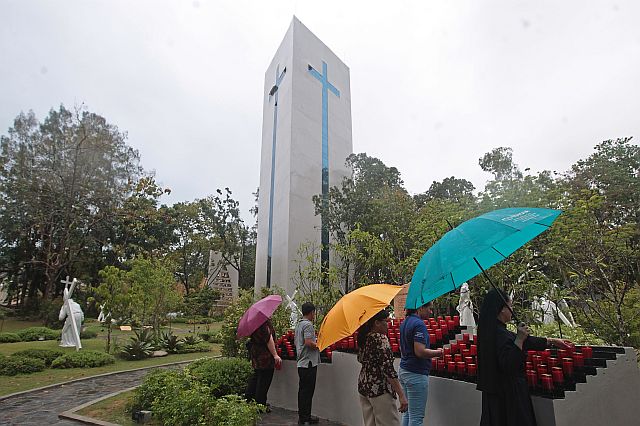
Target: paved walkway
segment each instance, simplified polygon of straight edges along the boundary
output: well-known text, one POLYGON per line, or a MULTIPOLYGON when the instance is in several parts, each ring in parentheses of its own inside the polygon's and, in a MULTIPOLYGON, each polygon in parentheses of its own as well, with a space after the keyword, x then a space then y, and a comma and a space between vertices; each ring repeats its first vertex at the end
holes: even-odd
MULTIPOLYGON (((30 392, 16 397, 0 400, 0 425, 41 426, 46 425, 69 426, 78 426, 80 423, 74 421, 58 419, 58 414, 64 411, 109 394, 138 385, 151 368, 147 369, 91 378, 81 381, 37 391, 30 392)), ((274 407, 272 412, 264 415, 259 424, 263 426, 288 426, 297 424, 297 413, 274 407)), ((336 426, 339 424, 323 420, 319 424, 336 426)), ((179 368, 183 366, 172 366, 160 368, 179 368)))

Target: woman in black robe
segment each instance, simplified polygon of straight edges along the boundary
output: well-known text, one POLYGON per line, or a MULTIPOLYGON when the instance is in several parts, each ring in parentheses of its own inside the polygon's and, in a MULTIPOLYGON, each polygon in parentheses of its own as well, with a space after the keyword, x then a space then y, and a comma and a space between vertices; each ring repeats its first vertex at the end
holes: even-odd
POLYGON ((541 338, 529 335, 529 329, 523 324, 519 325, 517 334, 507 331, 506 324, 512 319, 511 302, 503 291, 494 289, 487 293, 481 306, 478 327, 478 372, 477 389, 482 391, 482 409, 481 426, 536 426, 536 421, 525 375, 525 366, 527 350, 543 350, 550 346, 566 349, 573 345, 569 341, 553 338, 541 338))

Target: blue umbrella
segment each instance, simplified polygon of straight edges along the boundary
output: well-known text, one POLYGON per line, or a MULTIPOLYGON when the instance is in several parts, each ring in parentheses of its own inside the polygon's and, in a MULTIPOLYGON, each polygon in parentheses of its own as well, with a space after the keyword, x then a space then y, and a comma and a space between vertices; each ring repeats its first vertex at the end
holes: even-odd
POLYGON ((469 220, 448 232, 425 253, 418 264, 411 281, 405 305, 407 309, 415 309, 442 295, 457 289, 465 282, 484 272, 489 268, 505 259, 519 248, 549 228, 562 211, 559 210, 536 208, 507 208, 490 212, 469 220))

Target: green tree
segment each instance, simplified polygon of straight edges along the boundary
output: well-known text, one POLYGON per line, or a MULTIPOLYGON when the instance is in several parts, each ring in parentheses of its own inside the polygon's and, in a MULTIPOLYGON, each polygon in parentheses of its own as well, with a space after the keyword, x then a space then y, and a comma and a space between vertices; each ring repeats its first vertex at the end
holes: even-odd
POLYGON ((471 182, 465 179, 460 179, 453 176, 444 179, 442 182, 434 181, 430 187, 425 193, 416 195, 414 196, 414 200, 419 209, 428 201, 434 199, 450 200, 460 203, 474 201, 473 191, 475 188, 471 182))
POLYGON ((81 107, 70 110, 61 105, 58 110, 51 110, 43 122, 38 122, 33 112, 19 114, 7 135, 0 137, 0 209, 2 216, 0 223, 0 254, 4 268, 22 296, 18 303, 24 303, 24 297, 36 298, 39 291, 48 300, 61 292, 60 277, 69 274, 84 279, 95 279, 102 257, 102 250, 108 243, 108 233, 115 211, 127 193, 127 184, 141 173, 138 153, 126 144, 126 135, 104 118, 81 107))
POLYGON ((142 258, 136 258, 129 262, 131 269, 127 273, 127 279, 130 284, 131 303, 134 314, 140 321, 141 325, 151 324, 155 332, 159 332, 161 324, 168 313, 177 308, 181 299, 175 288, 175 282, 172 274, 162 261, 142 258))
POLYGON ((125 271, 113 266, 107 266, 99 272, 102 283, 95 290, 97 301, 102 306, 102 310, 105 314, 105 322, 107 330, 106 352, 110 354, 111 348, 111 337, 114 318, 120 318, 128 316, 130 311, 131 300, 128 293, 129 287, 127 280, 127 276, 125 271))
POLYGON ((184 288, 187 295, 198 288, 207 274, 209 255, 209 251, 213 244, 211 235, 207 235, 207 231, 202 212, 200 202, 196 201, 191 203, 177 203, 172 208, 172 213, 175 239, 170 256, 175 268, 175 276, 184 288))

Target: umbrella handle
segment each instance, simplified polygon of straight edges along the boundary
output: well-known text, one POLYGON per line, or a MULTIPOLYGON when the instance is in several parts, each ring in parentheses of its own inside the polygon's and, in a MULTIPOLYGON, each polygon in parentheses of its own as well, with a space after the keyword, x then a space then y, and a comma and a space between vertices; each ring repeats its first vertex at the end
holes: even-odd
POLYGON ((511 307, 508 305, 507 301, 500 290, 499 292, 496 286, 486 272, 482 267, 475 257, 474 256, 474 260, 478 266, 481 270, 484 277, 488 280, 490 284, 497 292, 507 308, 508 308, 512 315, 512 319, 517 323, 515 324, 519 324, 521 323, 511 307))

